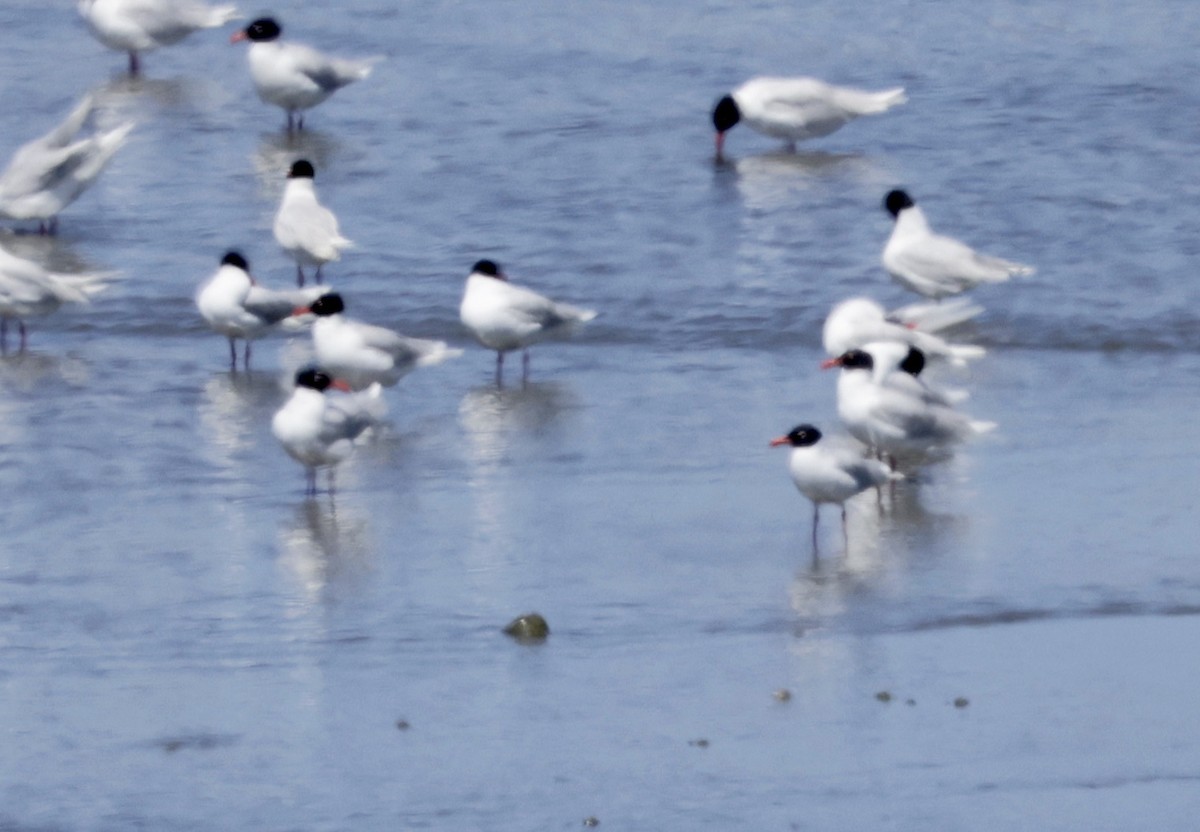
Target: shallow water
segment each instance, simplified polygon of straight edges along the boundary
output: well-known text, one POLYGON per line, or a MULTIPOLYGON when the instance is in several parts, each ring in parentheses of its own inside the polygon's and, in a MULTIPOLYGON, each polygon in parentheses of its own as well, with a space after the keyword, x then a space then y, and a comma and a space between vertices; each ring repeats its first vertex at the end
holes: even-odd
POLYGON ((375 75, 314 110, 299 138, 251 93, 242 54, 221 32, 145 58, 145 80, 122 79, 124 59, 94 44, 70 9, 19 0, 0 8, 0 148, 5 152, 52 125, 87 88, 101 90, 101 124, 136 119, 138 128, 98 185, 64 214, 57 239, 3 234, 0 244, 65 269, 120 269, 122 281, 88 308, 33 322, 30 353, 0 359, 0 726, 0 829, 573 829, 592 815, 609 829, 1192 829, 1200 769, 1196 669, 1185 647, 1200 635, 1195 394, 1200 365, 1196 140, 1197 7, 1178 1, 1132 10, 1051 3, 645 6, 616 3, 522 9, 469 2, 276 9, 291 33, 344 54, 384 54, 375 75), (909 301, 877 265, 891 223, 879 201, 896 184, 910 188, 936 227, 992 252, 1038 265, 1036 276, 976 293, 986 312, 961 336, 990 347, 988 357, 948 380, 971 390, 970 413, 1000 424, 996 432, 899 487, 881 514, 870 497, 851 503, 848 552, 828 508, 815 563, 808 544, 810 510, 767 441, 802 420, 834 426, 834 376, 820 373, 820 325, 833 302, 862 293, 894 306, 909 301), (226 373, 227 346, 198 320, 191 296, 228 247, 242 248, 262 283, 286 286, 293 272, 269 235, 286 165, 301 154, 316 164, 318 189, 358 247, 327 271, 356 316, 464 347, 462 358, 413 374, 389 392, 389 428, 339 473, 336 496, 305 500, 301 470, 275 444, 268 426, 304 340, 259 342, 252 375, 226 373), (729 165, 713 165, 708 110, 722 91, 757 73, 809 73, 851 85, 908 87, 909 104, 788 154, 741 126, 728 136, 729 165), (456 305, 471 262, 494 257, 515 280, 602 313, 574 342, 535 347, 530 386, 494 388, 492 358, 459 330, 456 305), (551 622, 548 643, 521 647, 499 633, 509 618, 534 608, 551 622))

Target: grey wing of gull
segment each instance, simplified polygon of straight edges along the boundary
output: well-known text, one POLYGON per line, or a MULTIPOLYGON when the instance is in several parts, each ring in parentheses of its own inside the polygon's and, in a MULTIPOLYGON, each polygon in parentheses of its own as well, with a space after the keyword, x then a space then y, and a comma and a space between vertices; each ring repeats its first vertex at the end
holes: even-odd
POLYGON ((86 158, 87 139, 68 148, 47 148, 37 144, 24 146, 14 157, 11 164, 0 177, 0 189, 11 197, 18 197, 49 190, 70 176, 81 167, 86 158))
POLYGON ((391 355, 399 365, 417 361, 438 347, 443 346, 440 342, 406 336, 386 328, 360 323, 359 333, 366 345, 391 355))
POLYGON ((350 395, 330 397, 326 408, 320 435, 321 440, 330 443, 343 439, 352 441, 377 422, 382 410, 382 402, 375 387, 366 391, 350 395))
POLYGON ((544 296, 523 287, 512 286, 509 295, 509 302, 513 311, 533 323, 546 330, 550 330, 590 320, 595 317, 595 312, 563 303, 557 303, 544 296))
POLYGON ((302 72, 319 87, 327 91, 332 91, 365 77, 370 71, 373 61, 369 60, 357 61, 334 58, 330 58, 322 61, 314 61, 302 68, 302 72))
POLYGON ((271 324, 277 323, 291 316, 297 307, 305 306, 312 301, 311 294, 301 292, 272 290, 254 285, 247 295, 243 305, 247 311, 271 324))
POLYGON ((886 473, 878 463, 872 460, 860 459, 856 462, 846 467, 846 471, 853 479, 858 487, 863 490, 876 486, 886 479, 886 473))

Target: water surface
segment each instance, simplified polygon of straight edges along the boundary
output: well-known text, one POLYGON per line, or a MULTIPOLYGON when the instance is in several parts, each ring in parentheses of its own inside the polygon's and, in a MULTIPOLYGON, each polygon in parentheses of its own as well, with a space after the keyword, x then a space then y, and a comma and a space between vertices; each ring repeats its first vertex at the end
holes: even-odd
POLYGON ((31 326, 31 353, 0 359, 0 726, 0 828, 17 830, 576 829, 590 816, 619 829, 1192 829, 1200 767, 1192 644, 1200 634, 1196 541, 1200 284, 1196 280, 1197 8, 1181 1, 1131 9, 1053 3, 588 5, 536 8, 448 2, 275 9, 292 35, 342 53, 387 56, 374 75, 313 111, 303 136, 285 136, 282 115, 253 98, 242 53, 220 31, 144 59, 145 79, 122 78, 125 60, 93 43, 69 7, 15 0, 0 10, 0 147, 6 152, 53 124, 88 88, 101 92, 100 124, 136 119, 139 127, 98 185, 64 214, 57 239, 5 234, 0 244, 65 269, 119 269, 123 280, 86 310, 66 310, 31 326), (986 359, 947 380, 971 390, 970 413, 999 423, 998 431, 899 487, 881 514, 870 497, 851 504, 848 552, 829 510, 815 563, 808 545, 810 510, 766 441, 802 421, 835 426, 834 376, 820 373, 820 323, 835 301, 862 293, 894 306, 909 300, 877 265, 891 223, 879 202, 897 184, 911 190, 938 229, 1039 268, 1035 277, 977 292, 986 311, 963 336, 990 348, 986 359), (320 192, 359 246, 327 270, 355 315, 467 350, 389 390, 390 426, 339 474, 337 495, 305 500, 302 474, 269 434, 304 341, 260 342, 252 375, 226 373, 227 346, 198 320, 191 297, 228 247, 241 248, 262 283, 286 286, 293 273, 269 230, 289 162, 312 159, 320 192), (713 165, 708 109, 721 93, 757 73, 805 73, 867 87, 907 86, 910 104, 789 154, 742 126, 728 136, 729 165, 713 165), (602 312, 574 342, 535 348, 532 385, 494 388, 492 358, 459 330, 456 307, 469 265, 484 255, 543 292, 602 312), (554 631, 544 646, 517 646, 499 632, 511 617, 536 608, 554 631))

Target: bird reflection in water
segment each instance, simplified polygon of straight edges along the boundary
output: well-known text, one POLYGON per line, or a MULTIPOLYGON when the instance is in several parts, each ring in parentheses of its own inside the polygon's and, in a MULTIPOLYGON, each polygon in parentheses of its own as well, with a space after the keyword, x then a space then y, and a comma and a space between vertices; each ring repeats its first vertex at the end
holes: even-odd
POLYGON ((460 403, 459 414, 460 422, 467 434, 477 472, 493 467, 507 455, 514 441, 524 436, 542 437, 553 429, 564 411, 576 405, 569 388, 559 383, 530 383, 520 388, 479 387, 469 391, 460 403))
POLYGON ((556 383, 531 383, 521 388, 499 388, 490 386, 473 389, 464 396, 459 406, 459 421, 467 437, 471 470, 469 485, 473 495, 475 545, 471 554, 476 566, 490 567, 511 556, 516 533, 513 515, 513 497, 505 470, 510 457, 521 449, 523 441, 532 437, 540 450, 529 453, 545 453, 546 437, 556 430, 565 411, 575 406, 575 399, 568 387, 556 383))
POLYGON ((950 512, 930 512, 925 503, 941 504, 936 493, 946 472, 945 467, 937 472, 939 483, 922 482, 923 472, 895 484, 895 488, 884 487, 881 501, 871 490, 849 502, 850 546, 842 557, 821 557, 797 573, 790 588, 791 607, 802 622, 828 622, 832 618, 853 614, 862 605, 854 600, 863 596, 903 596, 913 573, 927 571, 938 558, 973 549, 973 545, 965 539, 971 527, 968 516, 950 512))
POLYGON ((81 357, 69 355, 59 356, 35 353, 27 350, 23 352, 13 352, 0 355, 0 387, 29 391, 56 379, 74 387, 85 385, 89 378, 90 368, 81 357))
POLYGON ((329 592, 344 584, 354 584, 373 569, 373 552, 366 515, 340 508, 332 495, 323 498, 307 498, 299 505, 291 518, 281 527, 279 564, 300 583, 307 602, 312 603, 329 597, 329 592))
POLYGON ((185 79, 148 78, 143 76, 131 76, 124 74, 96 87, 93 91, 98 103, 103 105, 106 109, 126 115, 145 116, 141 103, 148 100, 161 107, 169 109, 181 109, 200 97, 196 82, 185 79))
POLYGON ((208 444, 213 462, 229 472, 244 466, 244 453, 260 441, 264 425, 268 424, 274 409, 286 394, 279 377, 268 375, 219 373, 210 376, 204 386, 198 411, 202 431, 209 440, 208 444))
POLYGON ((718 162, 717 172, 735 174, 738 192, 749 209, 768 209, 792 204, 795 192, 809 188, 815 180, 830 178, 848 179, 870 183, 882 181, 881 176, 868 158, 859 153, 838 153, 818 151, 805 151, 791 152, 777 150, 733 160, 718 162))

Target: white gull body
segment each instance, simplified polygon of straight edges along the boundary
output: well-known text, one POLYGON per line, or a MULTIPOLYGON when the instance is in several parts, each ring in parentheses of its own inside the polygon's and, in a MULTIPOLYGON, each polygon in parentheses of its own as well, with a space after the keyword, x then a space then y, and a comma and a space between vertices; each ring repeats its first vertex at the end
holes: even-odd
POLYGON ((872 344, 865 349, 849 351, 836 361, 842 367, 837 384, 837 412, 847 430, 861 442, 892 459, 917 461, 943 454, 964 441, 994 428, 994 423, 973 420, 947 405, 924 400, 902 383, 889 383, 889 376, 896 371, 889 368, 882 355, 877 363, 874 353, 879 353, 872 344))
POLYGON ((811 77, 757 77, 747 81, 719 101, 713 113, 713 121, 717 134, 717 156, 722 154, 724 133, 741 120, 762 134, 784 140, 790 144, 827 135, 862 116, 882 113, 907 101, 903 88, 872 91, 833 85, 811 77))
POLYGON ((196 31, 222 26, 239 16, 235 5, 212 6, 196 0, 79 0, 77 8, 94 37, 102 44, 110 49, 128 53, 131 73, 136 75, 140 68, 139 54, 178 43, 196 31))
POLYGON ((918 304, 888 312, 877 302, 865 297, 856 297, 837 303, 829 313, 823 327, 823 345, 828 355, 835 357, 875 341, 895 341, 916 347, 932 357, 943 358, 957 365, 984 355, 987 351, 980 346, 952 344, 934 333, 971 319, 982 312, 982 308, 961 298, 944 304, 918 304))
POLYGON ((319 202, 314 185, 312 165, 303 159, 292 165, 273 224, 273 235, 284 252, 296 262, 298 285, 304 286, 304 267, 316 268, 315 281, 321 283, 321 267, 325 264, 339 259, 342 251, 354 244, 341 235, 338 221, 334 213, 319 202))
POLYGON ((243 30, 234 34, 232 41, 249 40, 248 61, 252 80, 259 98, 265 102, 282 108, 288 115, 288 127, 303 127, 303 112, 321 103, 339 89, 369 76, 378 58, 348 59, 329 56, 308 45, 280 40, 282 30, 273 18, 263 18, 253 22, 243 30))
MULTIPOLYGON (((488 259, 476 263, 467 279, 460 307, 460 318, 463 324, 482 345, 497 352, 497 382, 502 380, 503 354, 508 351, 523 349, 546 338, 567 336, 578 326, 595 318, 595 311, 557 302, 526 288, 509 283, 495 263, 488 259)), ((525 373, 527 377, 528 352, 525 356, 525 373)))
POLYGON ((885 206, 895 219, 894 227, 882 253, 882 264, 890 276, 902 286, 926 297, 937 299, 961 293, 983 283, 1003 282, 1014 276, 1032 275, 1035 270, 1027 265, 980 253, 958 240, 935 233, 921 210, 904 191, 889 192, 885 200, 885 206))
POLYGON ((129 122, 112 129, 80 139, 76 139, 94 108, 94 98, 89 95, 84 97, 63 121, 48 133, 21 146, 14 154, 8 166, 0 175, 0 216, 15 220, 39 220, 43 231, 53 231, 59 213, 78 198, 95 180, 125 141, 134 124, 129 122))
POLYGON ((50 315, 64 303, 88 304, 92 296, 105 289, 113 277, 111 273, 81 273, 75 274, 52 272, 33 261, 18 257, 0 247, 0 349, 7 350, 7 327, 9 320, 18 320, 20 335, 20 349, 24 352, 27 342, 26 319, 50 315))
POLYGON ((355 445, 367 430, 379 423, 387 412, 380 385, 376 384, 358 393, 328 393, 329 388, 337 384, 325 372, 310 370, 301 371, 296 378, 296 385, 289 399, 275 414, 272 420, 272 432, 288 454, 306 467, 308 494, 316 492, 316 470, 321 467, 331 467, 330 478, 332 484, 332 467, 349 457, 355 445))
POLYGON ((817 530, 820 503, 833 503, 842 507, 842 524, 844 539, 846 535, 845 502, 863 491, 903 477, 876 460, 866 458, 861 449, 823 439, 821 432, 814 425, 799 425, 787 434, 772 441, 771 446, 790 446, 789 469, 796 488, 813 503, 813 521, 812 528, 814 553, 817 546, 817 530))
POLYGON ((408 337, 389 329, 349 318, 343 314, 344 305, 340 295, 333 293, 322 296, 300 312, 310 312, 318 317, 312 326, 312 341, 318 364, 355 389, 361 389, 375 383, 390 387, 415 368, 433 365, 461 354, 462 350, 451 348, 443 341, 408 337))
POLYGON ((202 317, 211 328, 229 340, 231 370, 236 371, 237 361, 236 342, 239 338, 245 340, 244 366, 248 371, 251 351, 251 342, 268 334, 281 325, 298 321, 294 314, 297 307, 306 306, 326 291, 319 287, 290 290, 272 290, 256 284, 250 274, 245 260, 234 251, 226 255, 218 269, 199 289, 196 296, 196 305, 202 317))

